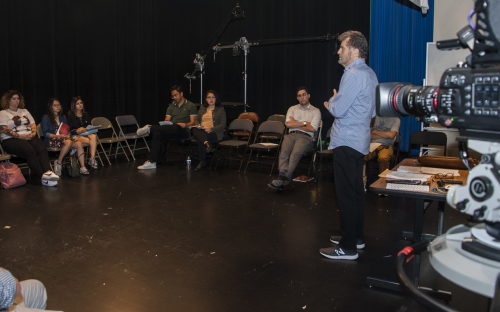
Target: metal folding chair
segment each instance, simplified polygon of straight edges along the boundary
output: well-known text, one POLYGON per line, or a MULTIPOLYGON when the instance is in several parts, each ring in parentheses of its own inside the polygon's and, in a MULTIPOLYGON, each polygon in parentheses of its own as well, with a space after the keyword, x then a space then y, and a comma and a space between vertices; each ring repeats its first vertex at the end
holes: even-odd
MULTIPOLYGON (((238 172, 240 172, 246 153, 250 140, 251 135, 247 135, 247 140, 242 140, 234 139, 222 141, 217 145, 212 160, 210 167, 211 168, 216 155, 218 150, 220 149, 225 159, 232 160, 236 160, 240 161, 240 158, 231 158, 231 150, 235 148, 237 149, 244 148, 245 149, 241 158, 240 166, 238 172), (224 153, 225 149, 229 149, 229 157, 226 158, 224 153)), ((252 121, 247 119, 237 119, 232 121, 228 128, 227 132, 234 131, 247 131, 251 132, 254 126, 252 121)), ((217 160, 215 170, 220 159, 220 156, 217 160)))
POLYGON ((146 149, 150 151, 149 147, 145 139, 150 134, 139 135, 135 132, 127 133, 123 132, 123 128, 121 127, 134 126, 135 124, 134 130, 136 131, 140 128, 134 115, 127 115, 125 116, 117 116, 116 121, 118 125, 120 130, 119 134, 119 138, 123 138, 131 154, 133 159, 135 160, 134 152, 137 150, 146 149), (140 148, 136 148, 137 139, 143 138, 146 147, 140 148), (132 150, 127 140, 134 139, 134 146, 132 150))
MULTIPOLYGON (((101 148, 102 152, 105 156, 110 166, 111 165, 109 157, 113 156, 117 157, 118 154, 124 154, 129 162, 129 159, 125 151, 121 142, 125 141, 125 138, 121 138, 117 135, 115 130, 111 123, 107 118, 103 117, 97 117, 92 119, 91 123, 93 126, 97 126, 99 131, 111 130, 112 132, 111 137, 100 138, 97 134, 97 140, 101 148), (106 144, 110 144, 109 153, 107 153, 103 147, 102 143, 106 144), (112 150, 113 143, 118 143, 114 154, 111 154, 112 150), (121 147, 122 152, 118 152, 121 147)), ((97 151, 97 155, 101 152, 97 151)))
POLYGON ((267 152, 276 151, 272 164, 270 176, 271 176, 277 159, 278 157, 282 141, 283 141, 283 134, 285 130, 285 127, 283 123, 279 121, 264 121, 259 127, 257 131, 257 135, 255 137, 254 144, 249 145, 250 153, 244 173, 246 172, 250 163, 260 163, 259 158, 259 154, 264 151, 267 152), (266 136, 270 136, 274 139, 278 139, 278 143, 269 143, 273 145, 262 144, 264 140, 269 138, 266 136), (253 161, 251 159, 253 151, 257 151, 257 160, 253 161), (260 142, 257 142, 257 137, 259 137, 260 142))

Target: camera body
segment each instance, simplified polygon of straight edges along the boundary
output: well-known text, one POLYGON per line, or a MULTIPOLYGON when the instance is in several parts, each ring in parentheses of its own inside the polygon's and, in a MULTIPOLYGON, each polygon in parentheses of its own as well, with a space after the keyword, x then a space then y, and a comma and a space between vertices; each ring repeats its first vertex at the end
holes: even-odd
POLYGON ((377 115, 384 116, 400 117, 414 115, 417 121, 424 122, 438 122, 443 126, 462 129, 477 130, 500 131, 500 68, 496 67, 471 69, 473 68, 449 68, 442 75, 439 86, 415 86, 404 83, 382 83, 377 86, 377 115))

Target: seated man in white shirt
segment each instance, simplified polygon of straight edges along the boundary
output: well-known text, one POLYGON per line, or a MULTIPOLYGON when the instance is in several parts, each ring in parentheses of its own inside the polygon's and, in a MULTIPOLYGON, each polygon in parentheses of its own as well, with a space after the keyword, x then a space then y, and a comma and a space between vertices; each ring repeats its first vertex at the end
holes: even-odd
POLYGON ((290 107, 287 113, 286 120, 286 127, 289 129, 290 133, 284 136, 279 159, 279 179, 272 181, 268 186, 278 190, 282 190, 284 186, 290 183, 294 171, 303 155, 313 149, 313 137, 321 122, 321 115, 320 110, 309 103, 310 95, 306 87, 299 87, 297 91, 297 99, 300 103, 290 107))

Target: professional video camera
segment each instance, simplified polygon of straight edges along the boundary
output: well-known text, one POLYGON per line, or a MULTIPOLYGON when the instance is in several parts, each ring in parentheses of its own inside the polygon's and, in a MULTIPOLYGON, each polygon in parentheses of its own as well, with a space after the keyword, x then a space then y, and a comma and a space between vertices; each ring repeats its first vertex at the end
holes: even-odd
MULTIPOLYGON (((460 225, 452 228, 444 235, 438 237, 428 247, 431 265, 443 276, 467 289, 491 298, 497 294, 496 303, 500 308, 500 234, 500 61, 500 0, 475 0, 475 7, 469 16, 470 25, 457 32, 458 39, 437 42, 437 48, 443 50, 468 47, 472 52, 464 63, 459 63, 456 68, 448 68, 442 75, 439 86, 416 86, 406 83, 382 83, 377 86, 377 115, 388 117, 403 117, 414 115, 418 122, 438 122, 445 127, 458 128, 460 132, 459 141, 460 155, 467 167, 467 146, 482 154, 481 163, 469 171, 466 185, 462 186, 455 185, 449 189, 446 199, 450 206, 483 222, 477 225, 460 225), (474 13, 476 18, 476 25, 470 19, 474 13)), ((439 307, 424 300, 411 285, 406 285, 413 297, 423 304, 433 309, 439 307)), ((400 276, 398 269, 398 277, 404 286, 405 282, 400 276)))

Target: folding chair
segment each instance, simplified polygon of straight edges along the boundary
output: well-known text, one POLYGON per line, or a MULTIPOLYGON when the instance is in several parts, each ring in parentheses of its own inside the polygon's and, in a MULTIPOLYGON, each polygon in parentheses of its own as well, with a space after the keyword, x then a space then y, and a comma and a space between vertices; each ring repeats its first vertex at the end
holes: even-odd
MULTIPOLYGON (((272 140, 278 140, 282 137, 284 133, 283 132, 281 133, 267 133, 259 135, 259 138, 263 139, 272 140)), ((270 116, 267 121, 277 121, 283 123, 284 126, 285 124, 286 116, 284 115, 280 115, 277 114, 270 116)))
POLYGON ((127 115, 125 116, 117 116, 116 121, 118 125, 120 130, 119 134, 119 138, 123 138, 131 154, 133 159, 135 160, 134 152, 137 150, 146 149, 150 151, 149 147, 145 139, 150 134, 138 135, 137 136, 136 132, 124 133, 122 127, 131 126, 135 125, 137 129, 135 131, 140 128, 134 115, 127 115), (143 138, 146 147, 140 148, 136 148, 137 139, 143 138), (132 150, 128 142, 129 139, 134 139, 134 147, 132 150))
MULTIPOLYGON (((117 135, 115 130, 111 123, 107 118, 103 117, 97 117, 92 119, 91 123, 93 126, 97 126, 99 131, 110 130, 112 131, 111 137, 101 138, 96 132, 97 140, 101 148, 102 152, 105 156, 110 166, 111 165, 109 157, 113 156, 117 157, 118 154, 124 154, 129 162, 129 159, 125 151, 121 142, 125 141, 125 138, 121 138, 117 135), (110 144, 109 153, 104 150, 102 143, 106 144, 110 144), (111 154, 113 143, 118 143, 114 154, 111 154), (123 149, 121 153, 118 152, 120 148, 123 149)), ((97 151, 97 155, 101 152, 97 151)))
POLYGON ((408 153, 408 158, 411 158, 411 149, 412 145, 421 145, 419 146, 421 149, 434 150, 443 150, 442 148, 438 148, 428 147, 430 145, 444 146, 444 156, 446 156, 447 148, 447 138, 446 134, 442 132, 426 131, 416 131, 411 134, 410 139, 408 153))
MULTIPOLYGON (((230 149, 229 156, 231 156, 231 150, 234 148, 238 149, 245 148, 241 160, 240 166, 238 172, 240 172, 246 153, 250 140, 251 135, 247 135, 247 140, 240 140, 234 139, 222 141, 217 145, 212 160, 210 167, 211 168, 219 147, 225 159, 232 160, 240 160, 237 158, 225 157, 224 149, 230 149)), ((245 119, 237 119, 232 121, 228 128, 228 132, 231 131, 246 131, 250 133, 252 132, 254 126, 251 120, 245 119)), ((215 170, 220 159, 220 156, 217 160, 215 170)))
POLYGON ((312 166, 316 158, 317 154, 317 153, 321 148, 321 140, 322 122, 321 120, 320 124, 313 137, 313 150, 305 153, 303 156, 311 156, 311 159, 308 171, 307 178, 309 179, 312 166))
POLYGON ((246 173, 249 163, 259 163, 260 165, 259 156, 260 152, 266 151, 267 152, 276 151, 276 154, 273 160, 272 165, 270 176, 271 176, 277 159, 283 138, 283 134, 285 130, 285 127, 283 123, 279 121, 265 121, 258 127, 257 134, 254 140, 254 144, 249 145, 250 153, 244 173, 246 173), (277 138, 279 140, 278 143, 269 143, 275 145, 266 145, 262 144, 264 139, 267 139, 266 135, 276 138, 276 135, 280 135, 277 138), (257 151, 257 160, 253 161, 251 159, 253 151, 257 151), (258 136, 261 142, 257 143, 257 138, 258 136))
POLYGON ((2 149, 0 144, 0 150, 1 148, 0 155, 0 162, 3 161, 7 161, 8 163, 9 159, 10 161, 11 155, 7 154, 3 151, 3 147, 2 149))
MULTIPOLYGON (((0 154, 2 155, 0 158, 1 161, 11 161, 9 160, 13 157, 17 157, 16 155, 12 154, 7 154, 4 150, 0 143, 0 154)), ((28 162, 16 164, 17 165, 19 169, 28 169, 29 171, 29 175, 31 172, 29 166, 27 163, 28 162)))
MULTIPOLYGON (((258 124, 259 120, 259 115, 253 112, 243 112, 245 113, 241 113, 238 117, 238 119, 245 119, 249 120, 253 122, 254 127, 258 124)), ((248 135, 252 136, 251 135, 255 132, 253 127, 250 131, 234 131, 233 133, 233 137, 245 137, 248 135)))
MULTIPOLYGON (((327 148, 328 149, 323 149, 317 152, 317 156, 319 157, 319 164, 318 169, 316 173, 316 183, 318 183, 318 180, 321 179, 322 169, 322 163, 323 157, 330 159, 334 158, 333 157, 333 150, 331 150, 327 148)), ((329 142, 331 138, 331 128, 330 126, 326 135, 326 139, 325 141, 329 142)), ((328 166, 327 168, 327 173, 328 171, 328 166)))

